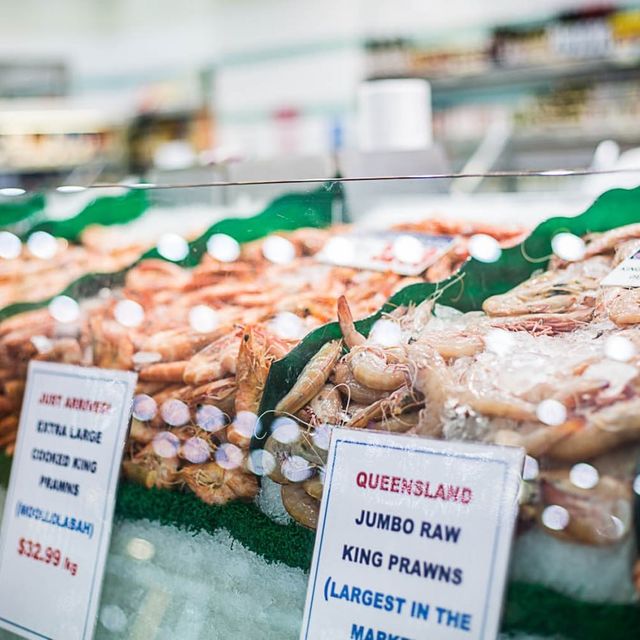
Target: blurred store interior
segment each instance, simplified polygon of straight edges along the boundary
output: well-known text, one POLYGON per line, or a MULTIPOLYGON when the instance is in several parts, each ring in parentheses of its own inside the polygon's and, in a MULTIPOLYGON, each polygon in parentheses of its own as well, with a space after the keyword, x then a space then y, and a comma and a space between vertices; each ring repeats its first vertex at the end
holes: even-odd
MULTIPOLYGON (((570 0, 492 0, 451 0, 445 4, 427 0, 195 0, 180 3, 164 0, 24 0, 3 4, 0 26, 0 187, 29 190, 135 179, 168 184, 230 180, 531 170, 535 169, 640 167, 640 4, 596 4, 570 0)), ((421 190, 436 198, 444 193, 549 191, 550 180, 511 177, 499 180, 436 181, 421 190)), ((570 181, 571 197, 588 198, 610 186, 638 184, 638 175, 618 175, 570 181)), ((373 184, 363 192, 354 186, 353 197, 367 207, 377 194, 373 184)), ((397 185, 398 191, 412 192, 416 186, 397 185)))

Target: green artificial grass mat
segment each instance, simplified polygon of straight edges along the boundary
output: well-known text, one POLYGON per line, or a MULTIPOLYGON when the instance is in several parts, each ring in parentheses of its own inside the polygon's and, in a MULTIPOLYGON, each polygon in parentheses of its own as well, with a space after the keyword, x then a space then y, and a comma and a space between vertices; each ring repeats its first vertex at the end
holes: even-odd
POLYGON ((239 542, 270 562, 279 562, 289 566, 308 570, 311 562, 315 533, 294 524, 280 525, 270 519, 252 503, 233 502, 221 507, 207 505, 193 494, 187 493, 183 494, 154 488, 149 490, 141 486, 122 482, 119 489, 116 507, 116 517, 133 520, 145 518, 168 525, 174 525, 195 533, 203 530, 212 533, 220 528, 225 528, 239 542))
MULTIPOLYGON (((147 518, 164 524, 178 526, 194 532, 202 530, 212 532, 221 527, 227 529, 234 538, 269 562, 278 562, 305 570, 309 570, 314 542, 314 533, 294 524, 280 525, 272 521, 253 504, 236 502, 220 507, 207 506, 194 495, 155 489, 148 490, 138 485, 122 483, 119 489, 116 513, 118 517, 129 519, 147 518)), ((502 630, 506 632, 521 632, 544 636, 561 636, 569 640, 629 640, 640 637, 640 607, 629 605, 597 604, 578 601, 542 586, 511 582, 508 589, 502 630)))
POLYGON ((640 638, 640 607, 631 605, 596 604, 578 601, 541 586, 521 583, 510 583, 507 592, 505 612, 502 623, 502 630, 506 632, 522 632, 542 636, 560 637, 572 640, 632 640, 640 638))

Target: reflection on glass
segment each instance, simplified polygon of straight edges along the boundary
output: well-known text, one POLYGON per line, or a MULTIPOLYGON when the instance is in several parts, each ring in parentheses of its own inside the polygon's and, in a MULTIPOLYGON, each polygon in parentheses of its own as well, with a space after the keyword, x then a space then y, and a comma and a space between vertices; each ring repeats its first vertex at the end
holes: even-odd
POLYGON ((202 333, 207 333, 213 331, 218 325, 218 317, 216 311, 204 304, 194 306, 190 309, 188 317, 191 328, 195 331, 202 333))
POLYGON ((578 463, 571 468, 570 473, 570 480, 576 487, 584 489, 592 489, 599 483, 599 474, 596 468, 589 464, 585 463, 578 463))
POLYGON ((69 323, 74 322, 79 318, 80 310, 78 303, 73 299, 66 295, 62 295, 54 298, 49 304, 48 309, 51 316, 57 321, 61 323, 69 323))
POLYGON ((42 231, 36 231, 30 235, 27 241, 27 246, 31 254, 36 257, 42 259, 49 259, 54 257, 58 250, 58 244, 56 239, 49 233, 42 231))
POLYGON ((257 475, 269 475, 276 469, 276 461, 273 455, 268 451, 261 449, 253 450, 249 455, 249 463, 248 461, 249 470, 257 475))
POLYGON ((295 246, 288 240, 280 236, 273 235, 265 239, 262 246, 262 251, 265 258, 271 262, 278 264, 287 264, 293 261, 296 255, 295 246))
POLYGON ((146 394, 139 394, 134 398, 133 405, 133 415, 136 419, 144 422, 153 419, 157 413, 157 403, 152 397, 146 394))
POLYGON ((129 540, 126 549, 127 553, 133 558, 140 561, 149 561, 155 556, 155 547, 151 542, 142 538, 134 537, 129 540))
POLYGON ((634 344, 629 339, 619 335, 611 335, 605 342, 604 348, 606 357, 613 360, 621 362, 626 362, 633 358, 636 353, 636 349, 634 344))
POLYGON ((552 250, 555 255, 563 260, 569 262, 582 260, 585 254, 586 248, 585 242, 580 237, 568 232, 563 232, 555 235, 552 240, 552 250))
POLYGON ((502 250, 497 240, 491 236, 484 234, 476 234, 469 239, 468 248, 469 253, 472 257, 481 262, 488 263, 496 262, 501 256, 502 250))
POLYGON ((294 456, 286 457, 281 466, 282 473, 286 479, 292 482, 301 482, 306 480, 313 475, 313 469, 309 462, 300 456, 294 456))
POLYGON ((161 417, 168 425, 176 427, 186 424, 190 419, 190 414, 188 406, 180 400, 176 399, 170 399, 163 402, 161 409, 161 417))
POLYGON ((180 261, 187 257, 189 250, 189 246, 186 240, 180 235, 173 233, 165 233, 159 239, 157 245, 157 250, 160 255, 170 261, 180 261))
POLYGON ((556 426, 562 424, 566 421, 567 411, 565 406, 560 402, 553 399, 548 399, 539 403, 536 409, 536 414, 539 420, 543 423, 550 426, 556 426))
POLYGON ((180 439, 174 434, 166 430, 155 435, 152 442, 152 447, 157 456, 164 458, 172 458, 177 455, 180 445, 180 439))
POLYGON ((224 413, 218 408, 212 405, 202 405, 197 409, 196 416, 196 423, 199 427, 208 432, 215 432, 221 430, 226 425, 226 418, 224 413))
POLYGON ((546 528, 556 531, 562 531, 568 526, 570 519, 569 513, 565 508, 558 505, 550 505, 543 510, 542 517, 542 522, 546 528))
POLYGON ((283 444, 291 444, 297 441, 300 437, 300 429, 297 423, 293 419, 286 417, 282 417, 275 420, 272 425, 272 437, 277 441, 283 444))
POLYGON ((209 444, 204 439, 197 437, 188 438, 182 446, 182 454, 185 459, 194 464, 201 464, 208 460, 210 456, 209 444))
POLYGON ((215 259, 222 262, 233 262, 239 258, 241 250, 239 243, 233 238, 225 234, 214 234, 209 239, 207 243, 207 251, 210 256, 215 259))
POLYGON ((19 238, 14 234, 7 231, 0 231, 0 258, 7 259, 15 259, 21 254, 22 248, 22 244, 19 238))
POLYGON ((140 304, 132 300, 125 299, 120 301, 115 305, 114 312, 115 319, 121 324, 126 327, 137 327, 144 321, 144 310, 140 304))
POLYGON ((225 469, 235 469, 242 465, 244 458, 244 452, 238 447, 229 443, 223 443, 215 453, 215 462, 221 467, 225 469))

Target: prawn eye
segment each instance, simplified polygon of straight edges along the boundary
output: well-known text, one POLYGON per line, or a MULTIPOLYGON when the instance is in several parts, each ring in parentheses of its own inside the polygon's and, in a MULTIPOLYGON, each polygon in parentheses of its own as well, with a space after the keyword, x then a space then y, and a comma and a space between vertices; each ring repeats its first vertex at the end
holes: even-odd
POLYGON ((249 334, 247 333, 245 333, 243 337, 243 339, 246 343, 249 339, 249 334))

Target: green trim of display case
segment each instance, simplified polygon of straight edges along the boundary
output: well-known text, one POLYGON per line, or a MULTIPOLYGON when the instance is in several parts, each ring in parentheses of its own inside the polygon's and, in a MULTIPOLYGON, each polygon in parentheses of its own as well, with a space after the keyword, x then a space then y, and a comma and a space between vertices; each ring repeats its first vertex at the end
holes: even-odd
MULTIPOLYGON (((400 306, 416 304, 436 295, 440 304, 451 306, 464 312, 480 310, 484 300, 493 295, 504 293, 528 278, 536 271, 546 268, 552 253, 551 242, 554 236, 562 231, 582 236, 588 233, 606 231, 619 226, 640 222, 640 187, 632 190, 617 189, 604 193, 581 215, 574 217, 557 217, 551 218, 538 225, 520 244, 503 250, 499 259, 491 264, 470 258, 457 273, 440 283, 422 283, 410 285, 395 293, 377 313, 354 324, 366 336, 375 322, 387 313, 400 306)), ((273 410, 279 401, 291 388, 305 365, 324 343, 342 337, 338 323, 334 322, 318 328, 306 336, 302 342, 285 357, 271 366, 260 408, 260 431, 252 441, 252 448, 260 448, 264 444, 273 416, 273 410)))
MULTIPOLYGON (((213 224, 200 236, 189 244, 188 257, 174 264, 185 267, 195 267, 205 254, 207 242, 211 236, 217 233, 227 234, 242 243, 256 240, 276 231, 291 231, 304 227, 312 227, 321 228, 329 226, 335 218, 344 219, 344 194, 340 183, 325 183, 321 188, 310 192, 286 194, 274 200, 261 212, 251 217, 225 218, 213 224)), ((102 288, 114 288, 123 284, 127 272, 142 261, 148 259, 164 259, 155 248, 146 252, 130 265, 121 271, 108 273, 90 273, 80 277, 54 296, 35 302, 18 302, 0 309, 0 320, 25 312, 45 307, 55 296, 64 295, 80 300, 96 295, 102 288)), ((78 232, 75 226, 69 226, 66 231, 59 228, 50 230, 72 235, 78 232)))
POLYGON ((26 221, 45 209, 45 200, 44 195, 40 194, 31 195, 20 197, 6 201, 0 203, 0 228, 5 229, 26 221))
POLYGON ((38 231, 43 231, 60 238, 64 238, 73 242, 78 242, 82 233, 88 226, 95 225, 107 226, 125 224, 142 216, 149 207, 149 199, 147 193, 142 190, 133 190, 117 196, 104 196, 98 197, 81 210, 78 214, 70 218, 62 220, 54 220, 50 219, 41 221, 34 225, 28 230, 28 234, 38 231))

